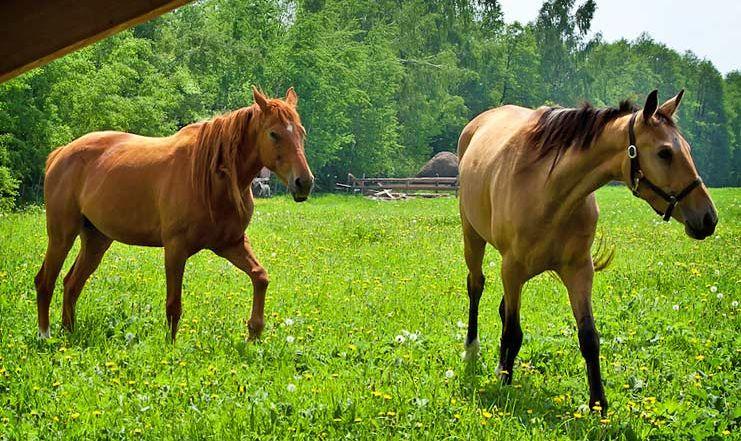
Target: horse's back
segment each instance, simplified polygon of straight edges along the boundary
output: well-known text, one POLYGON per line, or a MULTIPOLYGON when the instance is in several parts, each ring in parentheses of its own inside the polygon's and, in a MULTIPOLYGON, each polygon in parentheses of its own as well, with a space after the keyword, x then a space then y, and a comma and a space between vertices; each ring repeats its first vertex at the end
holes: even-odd
POLYGON ((44 184, 47 216, 84 218, 109 237, 123 242, 158 245, 161 239, 158 232, 161 221, 158 216, 161 191, 173 173, 182 174, 187 172, 187 161, 174 161, 177 154, 176 141, 172 138, 152 138, 121 132, 106 131, 87 134, 52 152, 49 156, 44 184))

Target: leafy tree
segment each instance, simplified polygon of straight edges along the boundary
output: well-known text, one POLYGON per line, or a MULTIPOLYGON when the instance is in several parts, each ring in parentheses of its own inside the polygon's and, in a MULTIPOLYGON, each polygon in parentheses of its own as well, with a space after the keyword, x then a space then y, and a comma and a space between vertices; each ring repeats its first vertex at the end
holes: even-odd
POLYGON ((641 102, 647 92, 657 87, 665 98, 684 88, 688 90, 678 114, 681 128, 692 145, 700 173, 709 185, 741 185, 741 75, 736 71, 723 78, 713 65, 689 52, 680 54, 645 34, 633 41, 603 42, 601 35, 587 37, 596 7, 595 0, 545 0, 535 22, 504 24, 498 0, 203 0, 111 37, 0 85, 0 201, 6 209, 10 200, 40 202, 45 159, 50 150, 94 130, 123 130, 152 136, 167 135, 189 123, 231 109, 250 105, 250 86, 255 83, 272 95, 280 95, 291 85, 300 93, 299 108, 308 131, 307 154, 321 189, 330 189, 349 172, 360 175, 410 175, 436 151, 455 149, 460 130, 474 115, 506 103, 534 107, 545 104, 576 105, 587 99, 598 105, 612 105, 629 96, 641 102))

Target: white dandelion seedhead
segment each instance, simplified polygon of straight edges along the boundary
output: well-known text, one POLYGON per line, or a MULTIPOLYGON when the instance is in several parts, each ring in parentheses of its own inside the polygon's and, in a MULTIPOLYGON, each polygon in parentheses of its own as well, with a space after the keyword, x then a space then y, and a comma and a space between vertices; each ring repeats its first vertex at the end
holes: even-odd
POLYGON ((289 383, 286 387, 287 391, 291 393, 295 392, 297 388, 296 389, 296 385, 292 383, 289 383))
POLYGON ((295 337, 291 335, 290 335, 286 337, 286 342, 290 344, 295 342, 295 337))
POLYGON ((679 311, 680 307, 678 304, 676 304, 673 306, 673 310, 675 311, 679 311))
POLYGON ((287 318, 284 320, 284 324, 287 326, 292 326, 294 323, 293 319, 289 318, 287 318))
POLYGON ((721 292, 717 293, 717 298, 720 300, 722 300, 724 296, 723 293, 719 293, 721 292))
POLYGON ((402 335, 397 335, 395 338, 395 342, 398 344, 403 344, 405 341, 406 340, 404 336, 402 335))
POLYGON ((731 302, 731 306, 734 308, 737 308, 739 304, 739 302, 735 300, 731 302))
POLYGON ((445 378, 450 379, 451 379, 455 376, 455 372, 453 370, 449 369, 445 371, 445 378))
POLYGON ((711 287, 710 285, 710 290, 712 293, 716 293, 718 289, 717 286, 713 285, 711 287))

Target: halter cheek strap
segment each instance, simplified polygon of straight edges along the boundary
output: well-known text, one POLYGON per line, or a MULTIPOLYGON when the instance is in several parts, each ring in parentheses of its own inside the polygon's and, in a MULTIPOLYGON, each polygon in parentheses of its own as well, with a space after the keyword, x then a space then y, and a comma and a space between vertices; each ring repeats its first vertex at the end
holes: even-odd
POLYGON ((636 144, 636 138, 634 128, 637 113, 633 113, 630 119, 628 128, 630 145, 628 146, 627 153, 630 160, 630 179, 629 186, 634 196, 639 197, 638 187, 642 181, 647 187, 667 202, 668 206, 664 213, 659 213, 663 218, 664 221, 670 221, 672 213, 677 204, 702 183, 702 181, 699 177, 689 184, 682 190, 678 194, 668 193, 650 181, 644 174, 640 166, 636 144))

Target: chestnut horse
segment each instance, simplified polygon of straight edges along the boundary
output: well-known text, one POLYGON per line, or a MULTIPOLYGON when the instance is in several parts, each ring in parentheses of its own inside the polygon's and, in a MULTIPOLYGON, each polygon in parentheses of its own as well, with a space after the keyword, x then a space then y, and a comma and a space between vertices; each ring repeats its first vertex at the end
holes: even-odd
POLYGON ((657 90, 649 95, 642 111, 638 111, 626 101, 617 108, 596 109, 588 105, 574 109, 542 107, 534 110, 510 105, 493 109, 479 115, 466 126, 459 139, 458 150, 460 161, 460 206, 466 262, 468 269, 469 320, 465 355, 471 360, 478 352, 478 306, 484 287, 482 264, 486 243, 492 244, 502 255, 501 274, 504 292, 499 311, 503 326, 498 374, 505 384, 511 383, 514 363, 523 339, 519 315, 521 291, 526 281, 545 271, 555 271, 566 287, 577 324, 580 349, 586 363, 590 394, 589 407, 606 413, 607 405, 601 379, 599 360, 599 338, 592 313, 591 294, 594 272, 607 264, 591 257, 590 250, 595 234, 598 212, 594 191, 613 180, 622 181, 668 220, 670 215, 685 226, 686 234, 698 240, 713 234, 718 216, 706 188, 702 185, 690 154, 690 147, 672 120, 684 91, 658 107, 657 90))
POLYGON ((44 185, 48 241, 44 262, 35 280, 37 299, 39 334, 49 338, 49 307, 57 277, 64 261, 77 236, 81 238, 80 252, 64 281, 62 324, 68 331, 74 328, 76 302, 86 281, 98 266, 113 240, 132 245, 164 247, 167 288, 166 313, 171 339, 175 339, 181 312, 181 291, 185 263, 190 256, 203 249, 210 249, 250 276, 253 287, 253 304, 248 326, 250 339, 258 338, 264 326, 264 304, 268 281, 267 273, 257 260, 245 232, 254 207, 250 183, 264 166, 276 173, 298 202, 306 200, 312 188, 314 179, 306 160, 303 148, 305 133, 296 109, 298 97, 291 87, 284 100, 268 99, 253 87, 254 104, 200 123, 190 124, 170 137, 154 138, 112 131, 90 133, 52 152, 47 161, 44 185))

